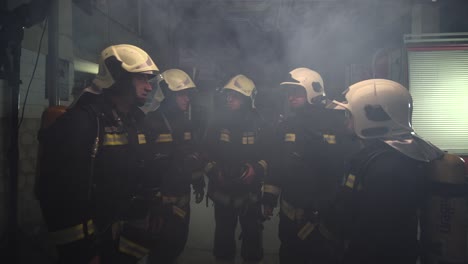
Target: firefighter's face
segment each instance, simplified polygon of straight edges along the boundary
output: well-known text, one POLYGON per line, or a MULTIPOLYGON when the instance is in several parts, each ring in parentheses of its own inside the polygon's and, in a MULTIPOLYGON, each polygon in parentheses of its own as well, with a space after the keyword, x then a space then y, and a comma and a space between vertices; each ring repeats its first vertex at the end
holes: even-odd
POLYGON ((244 100, 243 95, 235 91, 228 91, 230 90, 226 91, 226 105, 227 109, 232 110, 230 111, 235 111, 240 109, 244 102, 244 100))
POLYGON ((148 96, 151 92, 152 91, 152 87, 149 82, 148 75, 146 74, 132 74, 132 81, 133 85, 135 88, 135 92, 137 103, 139 106, 144 105, 148 96))
POLYGON ((176 104, 180 111, 187 111, 190 104, 190 97, 188 92, 186 91, 180 91, 176 93, 175 98, 176 104))
POLYGON ((290 86, 292 87, 288 87, 288 100, 290 108, 295 109, 301 108, 302 107, 306 104, 307 100, 307 95, 305 89, 301 87, 297 86, 290 86))

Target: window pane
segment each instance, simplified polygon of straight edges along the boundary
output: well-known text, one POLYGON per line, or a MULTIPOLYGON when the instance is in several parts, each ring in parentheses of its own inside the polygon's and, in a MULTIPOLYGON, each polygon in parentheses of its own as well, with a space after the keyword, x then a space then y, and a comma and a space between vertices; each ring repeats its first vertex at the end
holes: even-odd
POLYGON ((408 55, 409 69, 410 90, 414 101, 413 126, 416 132, 423 137, 443 149, 456 154, 468 154, 468 50, 450 50, 448 51, 410 51, 408 55))

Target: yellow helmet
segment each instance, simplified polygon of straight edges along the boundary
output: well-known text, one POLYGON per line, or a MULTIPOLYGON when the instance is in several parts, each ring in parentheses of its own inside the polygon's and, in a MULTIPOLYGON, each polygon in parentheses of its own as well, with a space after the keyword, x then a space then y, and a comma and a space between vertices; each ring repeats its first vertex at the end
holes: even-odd
POLYGON ((121 62, 121 68, 127 72, 132 73, 137 73, 148 74, 154 76, 159 69, 147 53, 143 50, 135 46, 126 44, 122 44, 120 45, 116 45, 110 46, 103 50, 99 60, 99 71, 92 83, 100 89, 105 89, 111 87, 116 81, 116 75, 118 74, 115 70, 109 68, 105 61, 114 56, 117 61, 121 62))
POLYGON ((188 74, 183 71, 179 69, 170 69, 165 71, 161 74, 163 79, 167 82, 168 87, 171 91, 175 92, 187 89, 192 89, 197 87, 188 74))
POLYGON ((160 74, 156 75, 156 80, 157 88, 153 90, 146 103, 140 109, 146 113, 154 111, 158 108, 165 99, 167 97, 173 92, 177 92, 190 89, 193 90, 197 87, 188 74, 183 71, 179 69, 169 69, 160 74))
POLYGON ((233 90, 242 94, 250 98, 252 103, 252 108, 255 108, 255 97, 257 93, 257 90, 253 81, 244 75, 240 74, 234 77, 225 85, 223 90, 233 90))

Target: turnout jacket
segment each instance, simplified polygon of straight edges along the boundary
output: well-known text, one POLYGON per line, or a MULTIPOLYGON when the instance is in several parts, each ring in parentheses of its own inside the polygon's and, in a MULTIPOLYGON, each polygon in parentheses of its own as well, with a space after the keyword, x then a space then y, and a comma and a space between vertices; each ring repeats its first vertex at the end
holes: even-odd
POLYGON ((375 141, 367 146, 351 159, 348 172, 335 204, 336 216, 330 222, 330 228, 334 219, 335 226, 342 231, 345 239, 349 241, 349 246, 345 256, 345 263, 415 263, 418 252, 417 234, 418 230, 418 211, 422 206, 428 194, 428 183, 425 177, 427 170, 426 163, 409 158, 391 147, 379 141, 375 141))
POLYGON ((321 105, 308 105, 306 108, 278 123, 276 130, 273 146, 274 160, 270 174, 265 181, 263 203, 275 208, 279 196, 292 207, 316 211, 325 208, 333 198, 343 177, 344 158, 347 147, 344 143, 348 140, 344 137, 344 112, 325 108, 321 105))
POLYGON ((194 128, 192 121, 188 119, 185 112, 179 111, 171 111, 164 107, 153 112, 149 113, 145 121, 150 131, 151 160, 149 166, 154 179, 159 178, 160 184, 153 183, 153 185, 160 185, 162 194, 169 196, 180 196, 190 194, 190 189, 191 183, 195 191, 203 191, 204 185, 204 175, 202 171, 204 166, 199 150, 198 135, 194 128))
POLYGON ((268 150, 266 133, 263 122, 256 112, 250 110, 231 113, 222 113, 208 128, 205 143, 206 155, 208 162, 205 169, 210 181, 208 192, 208 196, 216 202, 216 198, 213 195, 215 191, 232 197, 237 197, 251 193, 259 193, 261 189, 261 185, 268 170, 268 150), (250 164, 253 168, 255 172, 255 176, 251 182, 243 182, 241 178, 246 168, 246 164, 250 164))
POLYGON ((96 224, 99 229, 103 229, 122 217, 129 208, 132 197, 141 183, 144 172, 144 155, 146 143, 145 129, 143 123, 144 115, 137 107, 127 114, 118 113, 109 100, 104 95, 97 95, 90 104, 79 104, 69 110, 59 118, 49 127, 39 133, 39 140, 43 149, 40 158, 38 185, 40 203, 46 223, 56 245, 71 243, 88 237, 94 233, 96 224))

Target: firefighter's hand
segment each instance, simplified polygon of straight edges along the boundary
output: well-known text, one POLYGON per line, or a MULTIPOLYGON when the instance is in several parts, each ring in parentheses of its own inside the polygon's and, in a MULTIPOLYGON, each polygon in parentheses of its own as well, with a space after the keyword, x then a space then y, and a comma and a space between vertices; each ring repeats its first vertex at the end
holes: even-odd
POLYGON ((252 183, 255 176, 255 171, 253 167, 248 163, 245 164, 246 167, 240 178, 243 183, 246 184, 250 184, 252 183))
POLYGON ((194 191, 195 199, 195 203, 198 204, 202 202, 204 198, 204 191, 202 190, 197 190, 199 191, 194 191))
POLYGON ((272 207, 268 205, 263 205, 263 215, 265 219, 266 220, 270 220, 273 215, 273 207, 272 207))

